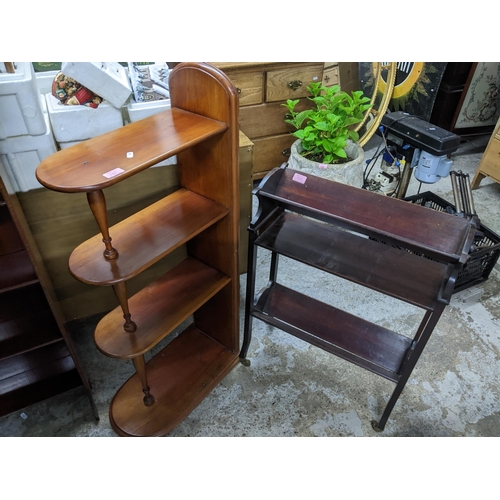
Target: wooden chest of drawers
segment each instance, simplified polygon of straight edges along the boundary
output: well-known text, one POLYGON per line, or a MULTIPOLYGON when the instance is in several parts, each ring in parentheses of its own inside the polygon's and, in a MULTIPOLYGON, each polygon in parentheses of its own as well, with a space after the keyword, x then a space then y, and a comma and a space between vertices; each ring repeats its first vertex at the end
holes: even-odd
POLYGON ((499 183, 500 183, 500 119, 499 119, 493 132, 471 184, 471 188, 474 189, 478 187, 482 179, 487 176, 499 183))
POLYGON ((258 62, 250 63, 217 63, 212 63, 225 72, 238 90, 240 101, 239 120, 240 130, 254 143, 252 176, 253 180, 261 179, 272 169, 279 166, 288 159, 290 146, 296 140, 291 134, 295 129, 283 121, 287 111, 281 104, 288 99, 301 99, 296 110, 307 109, 310 105, 306 88, 312 82, 322 81, 327 87, 340 83, 339 74, 342 63, 351 71, 356 63, 299 62, 295 63, 258 62))

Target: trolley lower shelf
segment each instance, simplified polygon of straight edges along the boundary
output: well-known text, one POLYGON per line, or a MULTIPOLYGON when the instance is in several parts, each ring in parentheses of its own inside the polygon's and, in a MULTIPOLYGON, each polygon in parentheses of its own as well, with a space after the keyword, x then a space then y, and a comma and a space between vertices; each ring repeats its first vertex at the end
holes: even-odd
POLYGON ((238 354, 230 351, 195 327, 191 325, 147 363, 148 381, 156 402, 150 406, 144 406, 141 382, 137 374, 133 375, 117 392, 110 406, 110 421, 114 431, 123 436, 165 436, 181 423, 231 370, 239 362, 238 354))
POLYGON ((251 314, 255 317, 327 351, 395 382, 399 380, 399 371, 406 354, 412 343, 410 339, 378 325, 374 324, 276 283, 262 293, 251 314))

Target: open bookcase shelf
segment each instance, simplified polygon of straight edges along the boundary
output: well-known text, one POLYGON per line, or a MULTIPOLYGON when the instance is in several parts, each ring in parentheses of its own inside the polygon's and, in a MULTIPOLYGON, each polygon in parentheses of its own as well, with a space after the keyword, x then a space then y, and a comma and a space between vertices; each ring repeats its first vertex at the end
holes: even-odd
POLYGON ((69 334, 65 329, 63 316, 56 299, 51 282, 16 195, 8 192, 0 177, 0 417, 73 388, 83 386, 89 398, 94 417, 99 419, 90 389, 90 385, 81 365, 69 334))
POLYGON ((117 392, 110 405, 110 422, 117 433, 124 436, 160 436, 169 433, 196 407, 239 361, 239 304, 238 237, 239 233, 238 96, 235 88, 221 71, 206 63, 184 63, 175 67, 169 78, 170 95, 172 108, 55 154, 41 163, 37 170, 37 178, 47 188, 63 192, 86 192, 89 204, 101 233, 81 244, 70 255, 69 268, 74 277, 87 284, 113 287, 119 305, 102 319, 96 327, 94 338, 98 349, 108 357, 133 360, 136 372, 117 392), (180 189, 159 201, 112 226, 108 227, 106 202, 103 190, 176 154, 180 189), (127 282, 182 245, 186 246, 187 258, 131 297, 127 293, 127 282), (194 322, 146 363, 148 352, 190 316, 194 322))

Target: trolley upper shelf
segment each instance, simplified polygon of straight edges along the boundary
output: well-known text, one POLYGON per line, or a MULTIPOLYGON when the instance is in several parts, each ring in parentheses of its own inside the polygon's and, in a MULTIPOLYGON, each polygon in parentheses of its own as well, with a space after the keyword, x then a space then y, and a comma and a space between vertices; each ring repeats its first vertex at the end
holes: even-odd
POLYGON ((228 124, 177 108, 172 108, 162 112, 86 141, 67 149, 62 150, 42 161, 37 168, 36 176, 40 183, 50 189, 63 192, 85 192, 99 190, 110 186, 213 136, 225 132, 228 124))

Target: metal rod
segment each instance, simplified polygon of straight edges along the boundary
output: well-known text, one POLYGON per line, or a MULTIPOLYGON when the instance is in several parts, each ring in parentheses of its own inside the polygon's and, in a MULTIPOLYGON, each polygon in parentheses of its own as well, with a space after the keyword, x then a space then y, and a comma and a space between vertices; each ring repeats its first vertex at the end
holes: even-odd
POLYGON ((457 213, 462 213, 463 211, 462 204, 459 196, 457 183, 456 172, 451 170, 450 174, 450 178, 455 202, 457 213))
POLYGON ((470 212, 467 199, 466 191, 464 187, 463 176, 461 172, 459 172, 458 180, 459 182, 459 188, 460 190, 463 207, 464 213, 469 216, 470 212))
POLYGON ((469 174, 467 174, 465 175, 466 179, 466 186, 470 202, 471 208, 471 214, 473 215, 477 215, 475 208, 471 187, 469 174))

